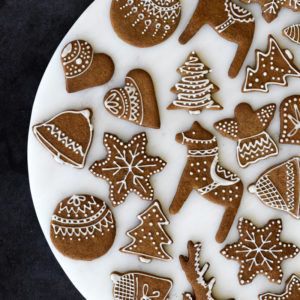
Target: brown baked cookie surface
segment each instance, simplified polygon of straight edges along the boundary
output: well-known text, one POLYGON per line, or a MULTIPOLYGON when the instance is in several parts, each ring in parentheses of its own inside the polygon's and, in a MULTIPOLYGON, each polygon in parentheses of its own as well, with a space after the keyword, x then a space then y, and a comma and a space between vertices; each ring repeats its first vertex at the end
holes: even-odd
POLYGON ((295 218, 300 220, 300 157, 293 157, 267 170, 258 178, 256 182, 248 187, 249 192, 255 194, 263 203, 269 207, 286 212, 295 218))
POLYGON ((121 39, 130 44, 139 47, 149 47, 161 43, 171 36, 176 29, 179 23, 181 15, 181 4, 180 0, 170 0, 166 1, 162 0, 113 0, 111 6, 111 13, 110 11, 112 25, 115 31, 121 39))
POLYGON ((280 106, 280 122, 281 126, 280 137, 280 143, 287 144, 293 144, 300 145, 300 95, 295 95, 287 97, 283 100, 280 106))
POLYGON ((81 40, 74 40, 66 45, 62 51, 61 56, 61 60, 65 74, 66 84, 66 88, 69 93, 76 92, 85 89, 105 84, 107 82, 112 78, 114 71, 114 64, 112 60, 108 55, 101 53, 94 53, 92 46, 88 42, 81 40))
POLYGON ((217 140, 215 136, 201 126, 198 122, 194 122, 190 130, 176 134, 176 141, 184 145, 188 148, 186 165, 182 173, 178 187, 169 210, 173 214, 178 213, 193 190, 195 190, 202 196, 212 202, 225 207, 225 211, 215 239, 221 243, 226 239, 239 208, 243 193, 243 184, 240 178, 235 174, 221 166, 219 162, 219 150, 217 140))
POLYGON ((64 255, 74 259, 83 260, 92 260, 102 256, 110 249, 114 241, 116 231, 114 218, 111 211, 105 202, 93 196, 85 195, 74 195, 61 201, 56 208, 52 217, 50 229, 50 237, 55 247, 64 255))
POLYGON ((136 69, 129 72, 126 76, 124 87, 111 89, 106 95, 104 99, 104 105, 107 111, 118 118, 123 119, 138 125, 156 129, 160 128, 160 119, 155 90, 151 76, 145 71, 141 69, 136 69))
POLYGON ((255 20, 251 12, 243 8, 231 0, 226 0, 222 1, 216 0, 199 0, 195 11, 189 23, 179 39, 180 43, 184 44, 194 37, 199 30, 206 24, 210 25, 216 32, 224 38, 238 45, 238 49, 229 70, 229 77, 236 77, 240 70, 251 46, 255 29, 255 20))
POLYGON ((237 242, 226 246, 220 253, 229 259, 236 260, 240 265, 240 270, 238 276, 240 284, 243 285, 251 283, 258 274, 263 274, 272 282, 279 284, 281 284, 283 276, 281 265, 284 260, 295 257, 299 252, 299 248, 291 243, 281 242, 280 237, 282 230, 282 221, 279 219, 270 220, 264 227, 257 227, 249 220, 242 218, 240 218, 238 225, 238 230, 240 237, 237 242))
POLYGON ((270 104, 262 107, 254 111, 248 103, 239 103, 235 109, 235 118, 226 119, 216 122, 214 126, 221 134, 233 140, 237 141, 237 156, 238 162, 241 167, 246 167, 259 161, 270 157, 278 155, 278 148, 276 144, 266 131, 270 124, 274 116, 276 109, 276 104, 270 104))
POLYGON ((116 300, 125 300, 146 299, 164 300, 168 299, 169 294, 173 286, 172 280, 163 277, 159 277, 151 274, 140 272, 136 272, 132 271, 132 272, 123 273, 123 274, 115 272, 111 274, 111 278, 113 282, 113 298, 116 300))
POLYGON ((92 111, 88 109, 80 111, 65 111, 57 115, 44 123, 33 126, 33 132, 38 140, 54 157, 57 162, 64 164, 70 165, 77 168, 83 168, 85 164, 86 158, 92 141, 93 133, 93 126, 91 122, 92 111))

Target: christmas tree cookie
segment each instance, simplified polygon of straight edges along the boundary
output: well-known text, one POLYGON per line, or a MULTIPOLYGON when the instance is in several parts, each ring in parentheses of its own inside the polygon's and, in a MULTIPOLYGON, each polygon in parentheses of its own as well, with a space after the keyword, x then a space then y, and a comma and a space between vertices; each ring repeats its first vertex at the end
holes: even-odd
POLYGON ((132 242, 126 246, 120 249, 121 252, 133 254, 138 255, 140 260, 143 262, 148 263, 153 259, 157 259, 167 261, 173 259, 165 250, 163 246, 173 244, 171 239, 166 232, 163 227, 169 224, 169 222, 162 210, 160 203, 157 200, 138 216, 140 223, 138 226, 127 232, 127 234, 132 240, 132 242))
POLYGON ((286 49, 286 50, 281 49, 279 45, 272 35, 269 35, 268 49, 266 53, 256 50, 256 68, 247 67, 246 76, 242 92, 252 92, 256 91, 265 93, 269 92, 269 86, 274 85, 287 86, 288 82, 287 81, 288 77, 296 77, 300 78, 300 71, 293 62, 293 55, 291 51, 286 49))
POLYGON ((300 187, 300 157, 293 157, 282 163, 271 168, 263 173, 258 179, 255 184, 250 185, 248 188, 249 192, 256 194, 263 203, 268 206, 275 209, 285 211, 297 219, 300 219, 300 193, 299 195, 300 187))
POLYGON ((171 110, 178 109, 183 109, 189 111, 190 114, 198 114, 205 109, 212 110, 220 110, 224 108, 214 100, 212 94, 218 91, 219 89, 215 84, 210 81, 207 77, 211 70, 206 67, 201 61, 198 55, 193 51, 188 57, 184 64, 178 69, 178 72, 182 77, 181 81, 176 84, 171 91, 177 94, 177 99, 167 108, 171 110))
POLYGON ((300 23, 298 24, 294 24, 285 28, 284 27, 283 33, 285 36, 295 43, 299 45, 300 45, 300 23))
POLYGON ((226 258, 236 260, 240 265, 240 270, 238 276, 240 284, 243 285, 251 283, 258 274, 263 274, 272 282, 279 284, 281 284, 283 276, 281 265, 284 260, 295 257, 299 252, 299 248, 291 243, 281 242, 280 237, 282 230, 282 222, 280 219, 270 220, 264 227, 257 227, 249 220, 241 218, 238 224, 238 230, 240 237, 236 243, 226 246, 221 252, 226 258))
POLYGON ((173 281, 167 278, 160 277, 150 274, 139 272, 128 272, 123 274, 115 272, 111 274, 111 278, 113 282, 113 299, 116 300, 167 300, 170 292, 173 286, 173 281))
POLYGON ((141 133, 133 136, 129 142, 124 142, 114 135, 109 133, 104 133, 104 145, 107 150, 107 157, 102 160, 96 161, 90 168, 91 173, 95 176, 107 180, 110 186, 110 199, 114 207, 123 203, 126 199, 129 193, 133 192, 140 196, 142 199, 152 201, 154 198, 154 190, 150 183, 150 177, 155 174, 161 172, 167 163, 158 157, 154 157, 147 155, 146 151, 147 141, 146 133, 141 133))
POLYGON ((276 104, 269 104, 255 111, 252 108, 248 103, 241 103, 235 107, 235 117, 230 119, 226 119, 219 121, 214 124, 214 127, 223 135, 237 141, 237 156, 240 167, 246 167, 259 161, 270 157, 278 155, 278 148, 276 144, 266 131, 275 114, 276 108, 276 104))

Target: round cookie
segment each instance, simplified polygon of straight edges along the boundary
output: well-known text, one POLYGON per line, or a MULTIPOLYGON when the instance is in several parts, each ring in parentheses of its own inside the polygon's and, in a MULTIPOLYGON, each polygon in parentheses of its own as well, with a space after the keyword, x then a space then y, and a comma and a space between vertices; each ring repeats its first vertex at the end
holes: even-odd
POLYGON ((57 206, 52 217, 50 229, 50 237, 55 247, 64 255, 74 259, 85 260, 92 260, 105 254, 111 247, 114 241, 116 232, 115 225, 115 221, 111 211, 104 201, 92 196, 86 195, 74 195, 61 201, 57 206))
POLYGON ((113 0, 111 7, 111 20, 113 28, 120 38, 132 45, 139 47, 149 47, 160 43, 169 38, 176 29, 179 23, 181 15, 181 4, 180 0, 113 0))

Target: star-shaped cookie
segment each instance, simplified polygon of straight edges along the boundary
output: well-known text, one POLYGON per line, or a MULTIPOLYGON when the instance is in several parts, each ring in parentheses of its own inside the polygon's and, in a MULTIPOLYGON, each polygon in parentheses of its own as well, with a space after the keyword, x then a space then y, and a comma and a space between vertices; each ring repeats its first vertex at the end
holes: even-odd
POLYGON ((260 228, 257 227, 249 220, 241 218, 238 225, 238 229, 240 236, 239 240, 236 243, 226 246, 221 252, 226 258, 235 260, 240 263, 240 270, 238 276, 240 284, 244 285, 252 282, 255 277, 259 274, 263 274, 272 282, 280 284, 282 282, 283 272, 281 268, 282 261, 296 256, 300 251, 298 247, 291 243, 285 243, 280 240, 280 237, 282 229, 282 221, 279 219, 270 220, 266 225, 260 228))
POLYGON ((110 185, 110 199, 114 207, 123 203, 130 192, 134 192, 139 195, 143 200, 154 200, 154 190, 149 181, 151 176, 152 175, 162 171, 166 164, 163 160, 158 157, 147 156, 146 152, 147 140, 146 133, 141 133, 134 136, 132 138, 128 143, 124 142, 114 135, 109 133, 104 133, 104 144, 107 150, 107 156, 105 159, 95 162, 90 168, 91 173, 98 177, 107 180, 110 185))
POLYGON ((266 293, 259 296, 259 300, 299 300, 300 298, 300 278, 294 274, 287 280, 285 291, 281 294, 266 293))

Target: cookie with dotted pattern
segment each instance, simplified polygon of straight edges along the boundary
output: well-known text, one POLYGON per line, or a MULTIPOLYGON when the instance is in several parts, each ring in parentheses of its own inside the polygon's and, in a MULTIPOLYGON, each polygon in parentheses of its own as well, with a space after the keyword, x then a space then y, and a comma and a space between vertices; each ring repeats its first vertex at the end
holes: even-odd
POLYGON ((286 286, 285 290, 282 294, 266 293, 259 296, 259 300, 299 300, 300 298, 300 279, 297 275, 293 274, 286 282, 286 286))
POLYGON ((67 92, 72 93, 85 89, 105 84, 111 79, 114 73, 114 63, 109 55, 102 53, 94 53, 94 50, 89 42, 82 40, 74 40, 66 45, 61 52, 61 60, 63 67, 65 76, 67 92))
POLYGON ((142 132, 134 136, 126 143, 113 134, 107 133, 104 134, 104 145, 107 150, 107 155, 105 159, 97 161, 90 167, 90 171, 94 176, 105 179, 110 184, 110 199, 114 207, 123 203, 126 199, 129 193, 133 192, 140 196, 142 199, 152 201, 154 198, 154 190, 150 182, 151 176, 162 171, 167 163, 158 157, 149 156, 146 152, 147 143, 148 143, 146 133, 142 132))
POLYGON ((215 123, 214 126, 221 134, 233 140, 237 141, 237 156, 238 162, 241 167, 246 167, 259 161, 270 157, 278 155, 278 148, 276 144, 267 132, 266 130, 269 126, 274 116, 276 109, 276 104, 270 104, 262 107, 254 111, 248 103, 241 103, 236 106, 234 118, 224 119, 215 123))
POLYGON ((111 9, 110 13, 112 26, 119 37, 126 42, 137 47, 149 47, 161 43, 170 37, 176 29, 179 23, 181 16, 181 4, 180 0, 112 0, 111 9))
POLYGON ((50 228, 50 237, 55 247, 64 255, 77 260, 92 260, 102 256, 111 248, 115 238, 116 230, 115 221, 112 212, 105 202, 93 196, 87 195, 73 195, 62 200, 57 206, 52 217, 50 228))
POLYGON ((281 265, 284 260, 295 257, 300 251, 298 247, 291 243, 286 243, 281 241, 280 236, 283 228, 281 219, 276 219, 270 220, 264 227, 258 227, 249 220, 242 218, 241 217, 238 224, 239 240, 236 242, 227 246, 220 252, 228 259, 236 260, 240 265, 238 277, 240 284, 243 285, 251 283, 257 275, 261 274, 266 276, 273 283, 281 284, 283 276, 281 265))
POLYGON ((156 129, 160 128, 160 119, 155 90, 152 79, 149 73, 141 69, 136 69, 129 72, 126 76, 124 87, 111 89, 106 95, 104 99, 104 105, 107 111, 111 113, 112 115, 121 119, 126 120, 137 125, 156 129))

